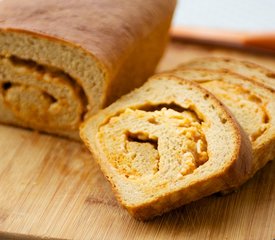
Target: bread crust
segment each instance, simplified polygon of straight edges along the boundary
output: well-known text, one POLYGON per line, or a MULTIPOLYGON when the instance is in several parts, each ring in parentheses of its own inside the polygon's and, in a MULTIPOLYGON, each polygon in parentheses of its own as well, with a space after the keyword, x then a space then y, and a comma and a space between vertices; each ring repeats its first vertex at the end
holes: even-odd
POLYGON ((275 72, 269 69, 254 63, 247 61, 223 57, 208 57, 201 59, 195 59, 189 62, 182 64, 177 67, 180 69, 189 68, 215 70, 219 70, 231 72, 249 78, 254 81, 263 85, 271 90, 275 91, 275 72), (213 65, 216 64, 216 66, 213 65))
POLYGON ((128 1, 92 0, 81 0, 77 1, 71 0, 50 0, 46 1, 42 0, 33 1, 23 0, 19 1, 11 0, 1 2, 0 17, 0 28, 2 29, 26 32, 56 40, 61 40, 71 45, 85 49, 90 54, 94 55, 109 71, 116 72, 120 67, 124 54, 127 54, 133 46, 133 42, 138 41, 150 34, 153 29, 162 24, 167 26, 167 22, 170 22, 176 3, 174 0, 169 1, 151 0, 145 4, 139 0, 128 1))

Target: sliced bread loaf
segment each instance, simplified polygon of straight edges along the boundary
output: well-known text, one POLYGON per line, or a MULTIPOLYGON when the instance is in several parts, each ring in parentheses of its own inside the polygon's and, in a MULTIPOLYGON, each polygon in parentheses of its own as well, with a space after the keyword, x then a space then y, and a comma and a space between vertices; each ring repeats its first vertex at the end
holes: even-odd
POLYGON ((252 143, 253 153, 253 161, 251 171, 247 178, 251 177, 270 160, 275 159, 275 93, 274 91, 255 81, 236 74, 226 70, 227 71, 220 70, 220 71, 201 69, 178 69, 172 72, 176 76, 180 77, 185 80, 195 81, 212 93, 225 105, 229 108, 249 137, 252 143))
POLYGON ((272 71, 266 68, 250 62, 235 59, 227 58, 210 57, 206 58, 196 59, 187 63, 180 65, 179 68, 200 68, 212 70, 221 70, 221 69, 230 71, 244 76, 254 80, 255 81, 263 84, 267 87, 275 90, 275 72, 272 71))
POLYGON ((161 74, 153 77, 140 88, 127 95, 89 119, 81 126, 80 133, 82 139, 91 151, 106 177, 110 182, 118 200, 135 218, 143 220, 159 215, 172 209, 219 191, 237 186, 243 181, 243 177, 250 171, 252 154, 249 140, 232 116, 220 102, 210 93, 197 84, 169 75, 161 74))

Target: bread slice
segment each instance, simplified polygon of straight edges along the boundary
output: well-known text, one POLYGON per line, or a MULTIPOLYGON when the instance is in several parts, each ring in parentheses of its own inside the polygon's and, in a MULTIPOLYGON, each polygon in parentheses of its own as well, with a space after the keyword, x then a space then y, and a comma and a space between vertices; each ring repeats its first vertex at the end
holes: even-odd
POLYGON ((263 85, 255 81, 228 71, 219 70, 193 69, 178 69, 172 72, 176 76, 180 77, 185 80, 195 81, 203 87, 215 95, 223 104, 227 106, 234 115, 242 127, 248 135, 252 143, 253 153, 253 159, 251 171, 247 177, 247 179, 251 177, 270 160, 275 159, 275 91, 267 88, 263 85))
POLYGON ((275 90, 275 72, 256 64, 250 62, 229 58, 211 57, 206 58, 202 58, 191 61, 181 65, 177 68, 199 68, 213 70, 228 70, 235 73, 242 75, 255 81, 263 84, 267 87, 271 89, 275 90))
POLYGON ((160 74, 153 77, 140 88, 127 95, 89 119, 81 126, 80 131, 81 138, 91 151, 106 177, 110 182, 118 200, 135 218, 145 220, 213 193, 239 185, 243 177, 250 171, 251 159, 251 145, 247 137, 223 105, 210 93, 198 85, 170 75, 160 74))
POLYGON ((145 2, 140 0, 123 1, 103 0, 34 0, 2 0, 0 4, 0 122, 31 128, 74 138, 78 138, 78 127, 87 114, 91 115, 112 102, 120 96, 141 85, 153 73, 156 66, 163 53, 168 37, 168 31, 174 9, 176 4, 176 0, 165 1, 157 0, 145 2))

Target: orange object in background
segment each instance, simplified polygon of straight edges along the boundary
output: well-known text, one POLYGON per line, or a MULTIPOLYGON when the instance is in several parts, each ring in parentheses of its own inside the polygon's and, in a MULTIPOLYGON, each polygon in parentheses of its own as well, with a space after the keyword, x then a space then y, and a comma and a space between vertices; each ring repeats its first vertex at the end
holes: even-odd
POLYGON ((178 38, 200 42, 222 45, 237 47, 248 47, 248 48, 261 50, 270 51, 275 53, 275 33, 246 33, 230 31, 210 29, 204 28, 174 27, 170 30, 173 37, 178 38))
POLYGON ((175 15, 171 32, 172 36, 176 38, 206 43, 233 47, 254 49, 267 51, 275 53, 275 16, 274 12, 275 6, 275 1, 269 0, 244 0, 240 1, 224 0, 223 1, 217 0, 194 0, 190 1, 182 0, 178 0, 178 4, 175 15))

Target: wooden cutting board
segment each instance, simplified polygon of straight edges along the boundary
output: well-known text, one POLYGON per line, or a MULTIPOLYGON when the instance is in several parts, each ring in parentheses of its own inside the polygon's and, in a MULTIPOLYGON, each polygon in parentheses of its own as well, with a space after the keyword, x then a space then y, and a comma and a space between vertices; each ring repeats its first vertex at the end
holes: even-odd
MULTIPOLYGON (((0 239, 34 239, 41 238, 76 239, 195 239, 245 239, 258 240, 263 239, 272 240, 275 236, 275 162, 268 164, 237 192, 223 197, 216 195, 195 202, 149 222, 140 222, 131 218, 126 211, 118 205, 111 191, 110 187, 89 153, 81 143, 79 143, 34 132, 0 125, 0 239)), ((275 57, 258 54, 247 53, 225 49, 195 45, 179 42, 172 42, 160 66, 160 70, 165 70, 175 66, 179 63, 195 57, 214 55, 231 56, 244 59, 249 59, 275 69, 275 57)))

